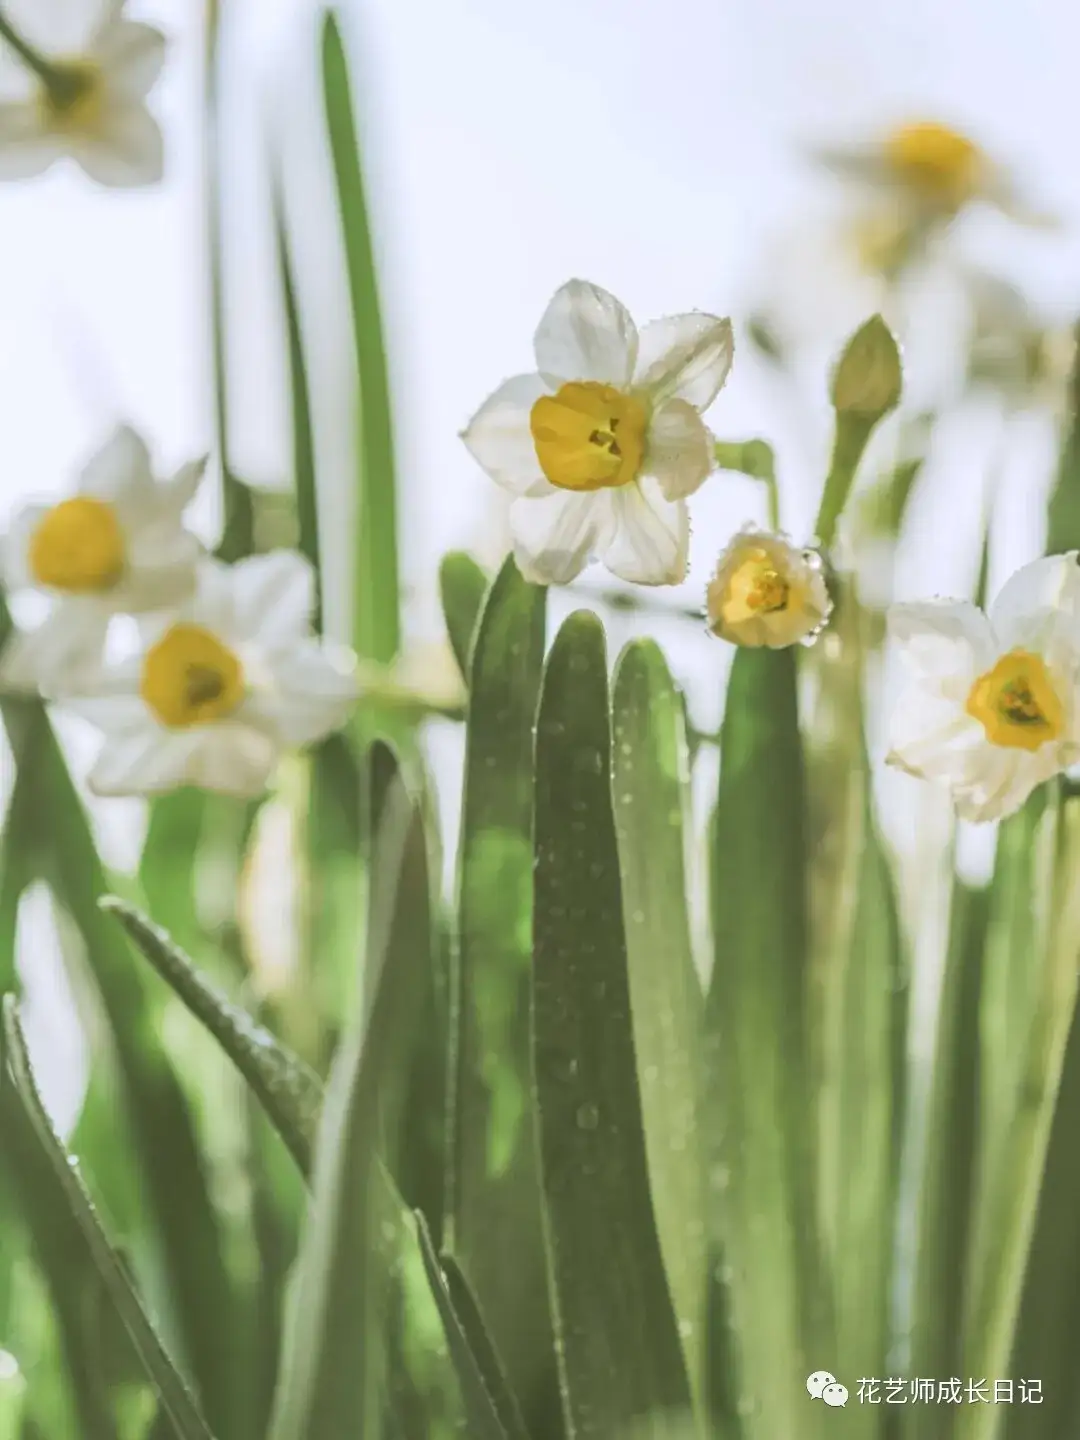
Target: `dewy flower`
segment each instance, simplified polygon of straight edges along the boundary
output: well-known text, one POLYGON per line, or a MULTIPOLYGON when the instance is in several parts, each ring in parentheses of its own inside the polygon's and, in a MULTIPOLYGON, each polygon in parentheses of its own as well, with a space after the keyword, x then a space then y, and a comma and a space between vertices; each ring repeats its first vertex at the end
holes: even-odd
POLYGON ((282 752, 316 742, 343 724, 358 696, 354 657, 315 640, 310 629, 314 600, 314 576, 308 563, 296 552, 280 551, 247 559, 231 567, 209 558, 200 566, 198 587, 192 599, 175 614, 146 623, 140 652, 122 664, 102 667, 83 695, 65 700, 66 706, 93 722, 104 734, 104 745, 88 780, 91 791, 100 795, 151 795, 186 785, 250 798, 262 793, 282 752))
POLYGON ((898 642, 911 679, 893 714, 888 764, 949 788, 960 816, 973 822, 994 820, 1017 810, 1036 786, 1080 759, 1080 575, 1077 552, 1040 559, 1022 568, 1006 584, 987 615, 970 603, 944 600, 893 605, 889 613, 889 632, 898 642))
POLYGON ((812 641, 827 621, 832 608, 819 555, 814 551, 796 549, 785 536, 748 526, 739 532, 722 554, 707 592, 708 627, 716 635, 741 646, 779 648, 812 641))
POLYGON ((713 403, 730 370, 733 348, 731 321, 696 312, 658 320, 639 331, 621 302, 597 286, 575 279, 560 289, 549 304, 534 338, 537 373, 510 378, 486 401, 462 435, 466 446, 491 477, 515 497, 509 516, 516 560, 525 577, 538 584, 562 584, 573 580, 595 554, 617 577, 647 585, 678 584, 686 575, 689 526, 685 497, 696 491, 713 468, 711 437, 699 416, 713 403))
POLYGON ((76 496, 49 505, 34 502, 17 513, 0 549, 1 580, 7 592, 39 591, 52 599, 50 614, 35 630, 15 633, 0 662, 3 684, 16 690, 59 689, 78 685, 80 668, 98 662, 112 616, 125 613, 138 615, 178 604, 190 594, 202 546, 183 524, 182 515, 195 494, 206 466, 203 460, 184 466, 170 480, 156 481, 145 443, 130 427, 119 427, 84 469, 76 496))
POLYGON ((64 156, 75 160, 93 180, 108 187, 136 187, 156 183, 163 173, 163 141, 160 129, 145 101, 161 70, 165 52, 165 37, 154 27, 124 17, 124 0, 3 0, 3 16, 15 33, 35 48, 50 73, 41 76, 22 60, 0 104, 0 179, 19 179, 39 175, 64 156))

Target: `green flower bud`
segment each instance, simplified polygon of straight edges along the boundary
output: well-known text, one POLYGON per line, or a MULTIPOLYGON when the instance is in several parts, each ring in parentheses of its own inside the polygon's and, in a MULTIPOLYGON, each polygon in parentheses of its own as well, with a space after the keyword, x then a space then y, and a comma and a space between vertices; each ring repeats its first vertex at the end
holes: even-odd
POLYGON ((871 422, 877 421, 899 404, 902 390, 902 375, 900 355, 897 342, 880 315, 875 315, 856 331, 848 343, 835 369, 831 392, 832 403, 838 414, 857 416, 871 422))

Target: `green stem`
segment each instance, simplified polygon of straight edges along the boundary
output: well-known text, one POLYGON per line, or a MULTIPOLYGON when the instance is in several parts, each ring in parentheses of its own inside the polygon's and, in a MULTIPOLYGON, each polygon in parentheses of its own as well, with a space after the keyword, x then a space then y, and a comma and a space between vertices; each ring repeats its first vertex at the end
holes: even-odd
POLYGON ((824 548, 830 546, 834 541, 838 521, 852 489, 857 469, 877 420, 852 413, 839 412, 837 416, 837 423, 831 462, 814 531, 816 538, 824 548))
POLYGON ((55 88, 59 72, 38 50, 27 42, 13 27, 5 15, 0 11, 0 37, 11 47, 28 68, 34 72, 49 89, 55 88))

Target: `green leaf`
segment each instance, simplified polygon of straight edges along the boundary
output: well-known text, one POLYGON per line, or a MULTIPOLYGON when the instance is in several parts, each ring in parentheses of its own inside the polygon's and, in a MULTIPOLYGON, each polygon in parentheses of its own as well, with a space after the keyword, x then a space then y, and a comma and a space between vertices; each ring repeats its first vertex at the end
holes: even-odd
MULTIPOLYGON (((922 1176, 919 1189, 916 1265, 911 1342, 912 1374, 950 1376, 961 1373, 964 1298, 967 1285, 967 1244, 976 1177, 979 1064, 978 1022, 983 953, 988 921, 989 893, 957 882, 953 889, 949 939, 939 1007, 922 1176)), ((952 1425, 948 1415, 922 1412, 906 1416, 911 1440, 946 1440, 952 1425)))
POLYGON ((634 1037, 653 1200, 660 1241, 691 1380, 698 1398, 703 1392, 706 1284, 709 1244, 701 1131, 701 1047, 705 997, 694 962, 688 916, 684 814, 689 775, 682 700, 658 646, 647 640, 630 642, 616 667, 613 696, 613 795, 618 840, 634 1037))
POLYGON ((212 1440, 188 1390, 165 1351, 120 1260, 102 1230, 88 1194, 72 1162, 57 1139, 35 1087, 12 996, 5 998, 3 1010, 3 1058, 14 1090, 34 1140, 38 1156, 47 1161, 52 1184, 42 1203, 55 1209, 61 1196, 81 1235, 85 1250, 140 1355, 148 1378, 168 1412, 178 1440, 212 1440))
POLYGON ((535 1086, 550 1279, 568 1430, 576 1437, 607 1437, 633 1421, 649 1421, 661 1435, 665 1417, 691 1409, 690 1388, 653 1214, 635 1058, 619 864, 611 791, 607 669, 602 626, 591 613, 577 612, 562 625, 544 671, 536 741, 533 1037, 535 1086))
POLYGON ((335 1440, 352 1433, 377 1436, 382 1401, 383 1331, 390 1278, 390 1259, 379 1246, 379 1222, 384 1190, 377 1173, 376 1148, 381 1121, 387 1133, 395 1133, 386 1097, 401 1094, 402 1057, 412 1053, 426 956, 401 942, 412 933, 417 893, 427 892, 427 850, 420 813, 399 783, 389 795, 376 846, 366 964, 373 987, 373 1001, 349 1032, 334 1063, 317 1141, 313 1199, 286 1335, 286 1349, 271 1434, 272 1440, 335 1440))
POLYGON ((206 811, 206 792, 187 787, 158 797, 151 802, 148 828, 140 860, 138 877, 149 908, 178 943, 194 952, 203 938, 198 921, 197 886, 197 864, 203 840, 206 811))
POLYGON ((439 576, 441 598, 449 639, 462 674, 469 676, 473 640, 488 587, 488 577, 474 559, 465 552, 455 551, 447 554, 441 562, 439 576))
POLYGON ((322 1103, 322 1087, 318 1077, 240 1007, 233 1004, 200 974, 187 955, 171 941, 167 933, 127 903, 110 896, 100 902, 102 910, 114 915, 138 949, 196 1017, 207 1027, 253 1091, 304 1175, 309 1173, 312 1143, 322 1103))
POLYGON ((350 292, 359 389, 359 513, 357 518, 353 645, 359 655, 389 664, 399 650, 400 636, 397 521, 391 401, 372 240, 347 60, 337 19, 332 12, 326 14, 321 35, 325 108, 342 224, 350 292))
POLYGON ((510 1379, 531 1431, 547 1433, 560 1423, 553 1341, 547 1293, 531 1092, 529 1022, 532 922, 533 729, 544 653, 546 592, 524 582, 512 559, 505 563, 485 603, 472 653, 459 875, 459 909, 452 1009, 452 1088, 447 1228, 443 1247, 459 1262, 499 1342, 510 1379))
POLYGON ((83 937, 90 969, 100 993, 123 1086, 124 1101, 146 1183, 167 1274, 170 1299, 180 1326, 183 1350, 208 1418, 225 1432, 234 1407, 242 1409, 243 1395, 237 1384, 241 1335, 236 1299, 225 1264, 217 1213, 212 1203, 187 1098, 157 1039, 155 1016, 127 946, 96 903, 109 890, 85 815, 44 708, 36 702, 5 700, 0 707, 19 765, 31 776, 36 802, 11 840, 24 848, 83 937))
MULTIPOLYGON (((1057 477, 1049 500, 1046 554, 1056 554, 1080 548, 1080 343, 1077 343, 1068 390, 1068 414, 1065 440, 1059 461, 1057 477)), ((1080 342, 1080 322, 1074 332, 1080 342)))
POLYGON ((299 551, 312 563, 317 592, 312 626, 316 633, 321 633, 323 604, 316 483, 316 474, 310 393, 292 259, 280 179, 275 179, 273 199, 274 228, 278 267, 286 327, 291 403, 293 455, 293 469, 299 525, 299 551))
POLYGON ((450 1345, 450 1352, 458 1375, 465 1404, 470 1436, 478 1440, 529 1440, 515 1402, 497 1362, 494 1369, 490 1368, 494 1352, 485 1330, 474 1328, 479 1314, 470 1315, 473 1327, 469 1333, 458 1314, 422 1213, 417 1210, 415 1219, 424 1266, 450 1345), (482 1340, 490 1367, 485 1372, 474 1349, 474 1344, 478 1336, 482 1340))
POLYGON ((730 1293, 734 1326, 740 1338, 741 1407, 749 1440, 770 1440, 788 1434, 811 1440, 817 1433, 819 1411, 806 1405, 805 1376, 820 1365, 817 1355, 835 1353, 830 1299, 814 1223, 813 1110, 808 1082, 806 869, 804 764, 798 723, 795 651, 740 648, 734 656, 721 735, 721 770, 714 828, 712 898, 715 963, 706 1007, 707 1131, 720 1235, 731 1268, 730 1293))

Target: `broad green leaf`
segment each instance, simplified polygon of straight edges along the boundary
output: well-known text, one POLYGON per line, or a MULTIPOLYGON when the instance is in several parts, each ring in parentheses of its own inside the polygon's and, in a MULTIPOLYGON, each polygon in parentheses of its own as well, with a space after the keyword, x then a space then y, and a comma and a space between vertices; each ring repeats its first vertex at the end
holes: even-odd
POLYGON ((823 1364, 818 1355, 835 1353, 830 1298, 814 1222, 813 1131, 805 1020, 808 1004, 804 764, 798 723, 795 651, 739 648, 732 665, 721 737, 721 766, 713 844, 712 902, 715 961, 707 1003, 707 1132, 720 1237, 730 1269, 731 1316, 740 1342, 738 1372, 743 1392, 739 1399, 749 1440, 771 1440, 786 1434, 815 1440, 820 1412, 806 1402, 805 1377, 823 1364))
POLYGON ((286 1351, 271 1433, 272 1440, 336 1440, 353 1433, 377 1437, 382 1405, 383 1341, 391 1259, 379 1242, 380 1212, 385 1204, 375 1162, 381 1122, 393 1134, 388 1096, 399 1095, 403 1056, 411 1055, 427 956, 401 941, 412 934, 418 893, 428 893, 427 850, 420 814, 399 783, 388 798, 375 850, 371 912, 365 960, 374 1000, 353 1025, 335 1060, 317 1139, 313 1197, 286 1336, 286 1351))
POLYGON ((360 656, 388 664, 398 652, 400 637, 396 485, 390 392, 371 232, 347 60, 337 19, 331 11, 325 15, 322 34, 322 54, 325 109, 340 210, 350 292, 359 393, 358 517, 357 522, 352 644, 360 656))
POLYGON ((168 1281, 170 1303, 180 1328, 184 1355, 208 1417, 224 1431, 234 1407, 241 1408, 243 1397, 238 1385, 240 1334, 235 1295, 224 1262, 218 1218, 211 1200, 187 1098, 154 1033, 155 1015, 128 948, 96 903, 109 890, 85 814, 44 708, 38 702, 5 700, 0 707, 19 767, 31 775, 36 804, 28 808, 10 842, 24 848, 81 934, 91 971, 99 991, 123 1088, 123 1097, 145 1182, 168 1281))
POLYGON ((651 641, 633 641, 623 653, 616 668, 612 703, 614 812, 617 829, 634 1038, 653 1201, 661 1247, 692 1384, 699 1399, 703 1391, 706 1285, 709 1245, 701 1132, 701 1054, 704 996, 693 958, 688 913, 684 824, 689 775, 682 700, 659 648, 651 641))
POLYGON ((296 288, 293 260, 289 244, 284 202, 279 180, 275 180, 273 200, 275 242, 286 329, 290 384, 294 482, 299 523, 299 550, 311 563, 315 575, 316 595, 312 629, 321 634, 323 608, 315 461, 310 392, 296 288))
POLYGON ((140 860, 138 878, 149 908, 178 944, 195 953, 203 937, 198 921, 197 886, 197 866, 203 839, 207 793, 189 786, 154 799, 151 803, 148 828, 140 860))
POLYGON ((635 1055, 618 851, 612 802, 607 670, 603 630, 595 615, 578 611, 562 625, 544 670, 536 743, 533 1028, 535 1092, 548 1257, 567 1429, 574 1438, 607 1437, 634 1421, 649 1421, 652 1435, 662 1435, 667 1417, 691 1409, 690 1387, 653 1213, 635 1055))
POLYGON ((506 561, 488 596, 473 645, 458 886, 459 912, 453 994, 452 1087, 446 1249, 459 1262, 498 1341, 511 1383, 531 1431, 547 1433, 560 1422, 547 1291, 530 1087, 529 1010, 532 928, 533 731, 545 639, 545 591, 525 583, 512 560, 506 561))
POLYGON ((345 733, 330 735, 314 749, 308 760, 309 792, 303 821, 309 898, 307 937, 307 961, 318 1010, 326 1025, 340 1025, 360 999, 354 942, 363 917, 366 812, 373 803, 363 764, 345 733))
POLYGON ((84 1252, 93 1265, 140 1355, 148 1377, 170 1417, 178 1440, 212 1440, 189 1391, 168 1356, 128 1277, 127 1270, 104 1234, 82 1180, 57 1139, 37 1093, 12 996, 4 1001, 2 1058, 27 1124, 26 1137, 33 1136, 38 1158, 47 1161, 52 1184, 48 1194, 43 1194, 42 1203, 56 1209, 62 1200, 82 1237, 84 1252))
POLYGON ((451 1256, 441 1255, 440 1265, 453 1307, 480 1369, 493 1395, 504 1427, 511 1440, 528 1434, 516 1397, 511 1388, 501 1356, 488 1329, 477 1300, 463 1272, 451 1256))
POLYGON ((311 1146, 322 1104, 322 1087, 319 1078, 241 1008, 233 1004, 200 974, 189 958, 162 929, 117 897, 104 897, 100 908, 115 916, 137 948, 216 1039, 253 1091, 304 1175, 310 1170, 311 1146))
POLYGON ((441 562, 439 576, 441 598, 448 634, 454 654, 463 675, 469 676, 473 640, 488 587, 488 577, 474 559, 465 552, 455 551, 447 554, 441 562))
POLYGON ((512 1395, 499 1371, 484 1371, 473 1347, 476 1331, 470 1335, 459 1317, 445 1279, 423 1215, 418 1210, 414 1216, 426 1274, 449 1340, 451 1355, 460 1381, 469 1427, 469 1435, 477 1440, 528 1440, 512 1395), (500 1409, 500 1401, 507 1409, 517 1428, 508 1428, 505 1410, 500 1409))
MULTIPOLYGON (((1077 997, 1076 935, 1080 932, 1080 801, 1062 802, 1055 794, 1048 805, 1042 836, 1050 856, 1046 902, 1045 943, 1030 951, 1034 996, 1029 1023, 1020 1040, 1021 1062, 1000 1137, 986 1149, 969 1263, 971 1280, 965 1314, 965 1368, 972 1375, 1007 1376, 1012 1355, 1054 1119, 1077 997)), ((958 1418, 957 1440, 991 1440, 997 1433, 995 1417, 981 1415, 982 1406, 971 1406, 958 1418)))
POLYGON ((1049 501, 1046 552, 1052 555, 1080 547, 1080 322, 1075 329, 1077 344, 1068 390, 1068 414, 1064 445, 1060 456, 1056 481, 1049 501))
MULTIPOLYGON (((918 1223, 911 1349, 912 1374, 923 1376, 950 1376, 961 1373, 964 1294, 967 1286, 967 1243, 976 1178, 979 1065, 978 1024, 981 977, 990 893, 957 882, 953 889, 949 939, 939 1005, 924 1157, 918 1200, 918 1223)), ((904 1418, 911 1440, 946 1440, 952 1420, 938 1409, 923 1414, 921 1407, 904 1418)))

